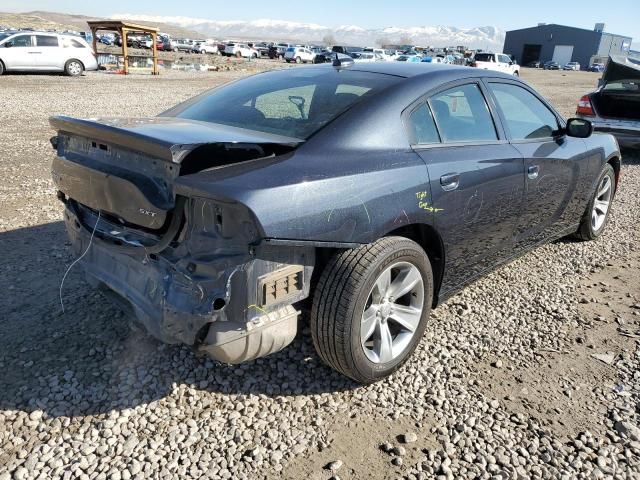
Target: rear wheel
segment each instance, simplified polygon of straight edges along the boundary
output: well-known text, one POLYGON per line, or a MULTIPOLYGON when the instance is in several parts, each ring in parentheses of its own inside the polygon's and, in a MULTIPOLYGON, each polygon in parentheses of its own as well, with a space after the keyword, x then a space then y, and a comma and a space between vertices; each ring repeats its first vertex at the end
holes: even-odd
POLYGON ((417 243, 402 237, 385 237, 369 245, 337 254, 328 263, 320 278, 314 295, 310 324, 315 348, 324 362, 341 373, 361 383, 370 383, 388 376, 400 367, 411 355, 422 337, 430 310, 433 293, 432 271, 428 257, 417 243))
POLYGON ((519 77, 519 73, 516 69, 516 71, 514 71, 513 75, 517 77, 519 77))
POLYGON ((4 74, 4 65, 2 61, 0 59, 0 76, 4 74))
POLYGON ((609 219, 610 206, 615 192, 616 186, 615 173, 613 168, 610 164, 606 164, 602 170, 599 176, 596 189, 587 207, 583 216, 578 230, 574 236, 584 241, 596 239, 601 235, 609 219))
POLYGON ((79 60, 75 59, 71 59, 66 62, 64 71, 66 75, 71 76, 80 76, 84 70, 84 66, 79 60))
POLYGON ((242 55, 241 52, 237 52, 236 55, 237 58, 241 58, 242 55))
POLYGON ((298 64, 302 63, 302 61, 300 57, 296 57, 295 60, 296 63, 298 64))

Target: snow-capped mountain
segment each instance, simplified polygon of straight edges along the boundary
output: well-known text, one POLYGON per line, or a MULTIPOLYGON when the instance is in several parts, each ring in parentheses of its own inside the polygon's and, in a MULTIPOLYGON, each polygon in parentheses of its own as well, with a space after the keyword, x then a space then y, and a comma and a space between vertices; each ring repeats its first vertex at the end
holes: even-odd
POLYGON ((410 43, 423 46, 435 46, 439 47, 463 45, 473 48, 501 50, 504 42, 504 31, 496 27, 487 26, 465 29, 443 26, 420 26, 404 28, 391 26, 383 28, 366 29, 356 25, 346 25, 331 27, 317 24, 269 19, 259 19, 251 21, 217 21, 200 18, 177 16, 164 16, 119 14, 112 17, 150 23, 156 22, 175 25, 200 32, 205 35, 223 39, 229 38, 313 42, 317 42, 327 38, 332 38, 339 44, 367 45, 372 46, 387 43, 396 43, 411 39, 410 43))

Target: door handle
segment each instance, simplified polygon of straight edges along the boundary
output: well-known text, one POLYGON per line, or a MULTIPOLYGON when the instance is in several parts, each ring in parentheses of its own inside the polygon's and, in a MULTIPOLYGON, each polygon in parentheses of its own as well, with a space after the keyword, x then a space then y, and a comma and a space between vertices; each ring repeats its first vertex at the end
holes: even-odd
POLYGON ((444 191, 451 191, 456 189, 459 185, 459 177, 460 177, 459 173, 451 173, 440 176, 440 182, 441 186, 444 191))
POLYGON ((539 166, 537 165, 530 165, 528 168, 527 174, 528 178, 533 180, 537 178, 539 173, 539 166))

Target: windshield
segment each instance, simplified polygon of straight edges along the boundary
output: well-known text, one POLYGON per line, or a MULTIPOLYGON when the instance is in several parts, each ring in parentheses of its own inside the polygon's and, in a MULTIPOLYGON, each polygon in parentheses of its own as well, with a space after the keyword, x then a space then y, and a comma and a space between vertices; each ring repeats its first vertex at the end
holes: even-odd
POLYGON ((221 124, 292 137, 306 139, 365 97, 369 97, 400 81, 400 77, 374 73, 324 68, 277 71, 256 75, 205 93, 166 112, 161 115, 221 124))
POLYGON ((607 83, 603 88, 603 90, 609 91, 640 92, 640 82, 636 79, 623 79, 621 80, 616 80, 612 82, 607 83))

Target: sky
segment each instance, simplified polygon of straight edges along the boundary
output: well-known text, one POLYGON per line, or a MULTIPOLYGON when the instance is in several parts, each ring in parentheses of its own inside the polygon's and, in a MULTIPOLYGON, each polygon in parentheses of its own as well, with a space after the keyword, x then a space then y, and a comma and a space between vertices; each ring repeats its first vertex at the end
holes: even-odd
POLYGON ((561 24, 590 29, 598 22, 604 22, 608 32, 634 37, 634 45, 640 43, 640 0, 618 0, 610 4, 601 0, 583 0, 579 2, 551 0, 518 0, 506 2, 484 2, 476 0, 437 1, 429 2, 424 0, 374 1, 323 0, 319 2, 307 1, 286 2, 278 0, 245 0, 241 2, 189 0, 113 0, 94 2, 75 0, 1 0, 0 11, 21 12, 41 10, 99 16, 108 16, 118 13, 195 17, 216 20, 251 20, 266 18, 318 24, 334 27, 341 25, 357 25, 364 28, 423 26, 443 25, 464 28, 483 26, 495 26, 505 30, 534 26, 540 22, 561 24))

